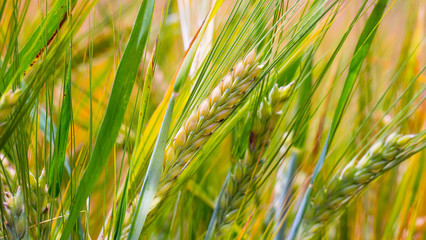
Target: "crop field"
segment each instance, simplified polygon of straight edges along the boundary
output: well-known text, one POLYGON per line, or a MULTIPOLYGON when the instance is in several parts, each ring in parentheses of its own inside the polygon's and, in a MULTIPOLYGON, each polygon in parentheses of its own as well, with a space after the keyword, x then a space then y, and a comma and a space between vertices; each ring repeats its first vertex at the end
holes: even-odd
POLYGON ((0 239, 56 239, 60 240, 79 239, 203 239, 247 239, 296 240, 303 239, 380 240, 426 240, 426 1, 420 0, 0 0, 0 239))

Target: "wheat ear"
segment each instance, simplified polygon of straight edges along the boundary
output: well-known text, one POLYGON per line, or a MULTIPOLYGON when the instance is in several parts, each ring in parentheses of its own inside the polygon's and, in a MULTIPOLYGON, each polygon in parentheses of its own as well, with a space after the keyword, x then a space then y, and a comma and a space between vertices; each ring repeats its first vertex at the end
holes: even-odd
POLYGON ((263 151, 269 144, 269 139, 267 136, 275 126, 274 121, 276 117, 280 114, 280 106, 289 98, 293 83, 279 89, 276 83, 269 94, 269 98, 264 98, 261 103, 258 110, 257 116, 254 121, 250 136, 249 146, 245 153, 244 159, 239 159, 231 170, 231 174, 229 180, 224 185, 222 190, 224 193, 219 200, 219 209, 216 223, 215 234, 217 238, 229 232, 231 227, 237 216, 240 209, 244 207, 254 192, 250 190, 253 186, 253 182, 259 177, 264 161, 261 157, 263 151))
POLYGON ((317 237, 326 226, 329 221, 337 219, 342 214, 344 210, 355 197, 373 180, 379 177, 387 170, 395 166, 404 160, 404 156, 410 152, 410 147, 405 147, 415 135, 401 135, 393 133, 387 137, 385 141, 380 141, 374 144, 364 156, 358 162, 355 157, 348 165, 337 173, 325 186, 324 190, 319 191, 312 199, 310 213, 306 222, 307 231, 304 234, 304 239, 311 239, 317 237))

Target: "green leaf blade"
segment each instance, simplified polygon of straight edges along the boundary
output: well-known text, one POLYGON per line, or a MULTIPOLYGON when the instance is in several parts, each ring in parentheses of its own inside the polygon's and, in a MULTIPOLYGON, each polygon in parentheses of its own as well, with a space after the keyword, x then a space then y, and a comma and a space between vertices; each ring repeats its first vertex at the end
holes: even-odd
POLYGON ((117 71, 108 105, 100 128, 94 148, 87 167, 78 186, 75 200, 72 205, 70 210, 70 214, 65 224, 61 239, 67 239, 84 205, 87 198, 90 194, 106 163, 117 138, 122 121, 126 110, 137 73, 147 41, 152 19, 155 2, 154 0, 143 1, 140 8, 131 34, 117 71))

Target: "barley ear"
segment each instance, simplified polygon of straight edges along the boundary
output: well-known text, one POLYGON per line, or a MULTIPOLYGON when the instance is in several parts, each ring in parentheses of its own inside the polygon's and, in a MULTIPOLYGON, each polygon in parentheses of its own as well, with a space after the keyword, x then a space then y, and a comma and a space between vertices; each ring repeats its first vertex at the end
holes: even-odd
POLYGON ((311 200, 310 210, 307 216, 306 225, 307 231, 304 232, 304 239, 310 239, 316 238, 327 225, 327 223, 340 217, 344 210, 357 195, 368 186, 370 182, 379 177, 386 171, 395 166, 407 158, 403 157, 413 149, 406 145, 413 139, 414 135, 403 135, 392 133, 383 141, 376 142, 360 160, 354 159, 341 170, 337 172, 335 176, 326 184, 324 189, 319 191, 311 200))
MULTIPOLYGON (((48 219, 48 212, 49 208, 48 197, 48 191, 46 183, 46 178, 44 169, 43 169, 38 179, 30 172, 29 175, 28 196, 26 196, 28 206, 26 206, 21 188, 18 184, 17 178, 9 178, 10 182, 13 186, 18 185, 16 192, 13 194, 9 191, 4 191, 4 198, 5 215, 7 232, 10 239, 21 239, 26 236, 30 236, 35 239, 46 239, 48 236, 48 224, 42 224, 41 222, 48 219)), ((9 176, 15 175, 12 166, 7 166, 6 173, 9 176)), ((8 185, 7 184, 2 183, 4 187, 8 185)), ((4 177, 2 172, 3 179, 4 177)))
POLYGON ((163 173, 160 182, 160 186, 152 208, 159 203, 170 191, 179 176, 194 155, 198 151, 221 124, 224 121, 229 117, 232 112, 240 103, 245 93, 257 80, 257 76, 264 66, 256 62, 256 54, 252 50, 243 60, 239 61, 233 70, 227 74, 213 90, 207 98, 202 101, 199 107, 195 109, 174 136, 166 148, 163 173))
POLYGON ((5 223, 7 234, 9 239, 23 239, 27 236, 28 232, 27 218, 25 212, 24 200, 22 192, 19 186, 17 190, 14 195, 8 192, 5 192, 5 200, 4 204, 5 212, 5 223))

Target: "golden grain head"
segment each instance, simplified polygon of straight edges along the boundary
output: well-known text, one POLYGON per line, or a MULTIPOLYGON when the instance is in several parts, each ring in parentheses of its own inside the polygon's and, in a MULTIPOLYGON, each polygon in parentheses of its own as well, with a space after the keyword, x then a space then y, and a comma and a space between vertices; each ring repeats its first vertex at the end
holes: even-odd
POLYGON ((211 134, 220 124, 219 122, 216 122, 212 123, 207 126, 206 127, 204 130, 204 134, 207 135, 211 134))
POLYGON ((255 50, 253 50, 249 52, 245 58, 244 61, 247 65, 251 65, 255 62, 256 58, 256 54, 255 50))
POLYGON ((206 141, 206 138, 205 137, 201 137, 197 139, 196 139, 193 144, 193 146, 195 149, 199 149, 206 141))
POLYGON ((189 133, 193 131, 197 127, 198 117, 198 112, 196 111, 194 111, 189 117, 185 125, 185 129, 187 133, 189 133))
POLYGON ((231 75, 229 74, 227 74, 223 79, 220 85, 220 87, 223 93, 226 89, 227 89, 231 88, 233 83, 233 79, 231 75))
POLYGON ((243 61, 239 61, 233 71, 233 77, 235 78, 240 77, 244 74, 245 70, 245 66, 243 61))
POLYGON ((223 110, 217 113, 216 116, 216 121, 221 121, 226 118, 229 114, 229 110, 228 109, 224 109, 226 110, 223 110))
POLYGON ((173 143, 176 150, 179 147, 184 145, 186 140, 186 133, 184 129, 182 128, 181 128, 176 135, 176 137, 173 143))
POLYGON ((220 87, 215 87, 212 92, 210 96, 210 103, 213 104, 217 102, 221 99, 222 95, 222 90, 221 92, 220 87))
POLYGON ((174 160, 175 150, 174 152, 174 147, 172 145, 168 145, 165 151, 165 159, 168 161, 172 160, 173 158, 174 160))
POLYGON ((205 100, 201 103, 201 104, 199 108, 198 113, 200 117, 200 118, 202 117, 206 117, 204 118, 208 117, 210 110, 211 106, 209 100, 207 99, 205 100))
POLYGON ((233 97, 228 100, 227 103, 228 104, 231 106, 233 106, 238 103, 241 99, 242 98, 238 95, 237 95, 233 97))

